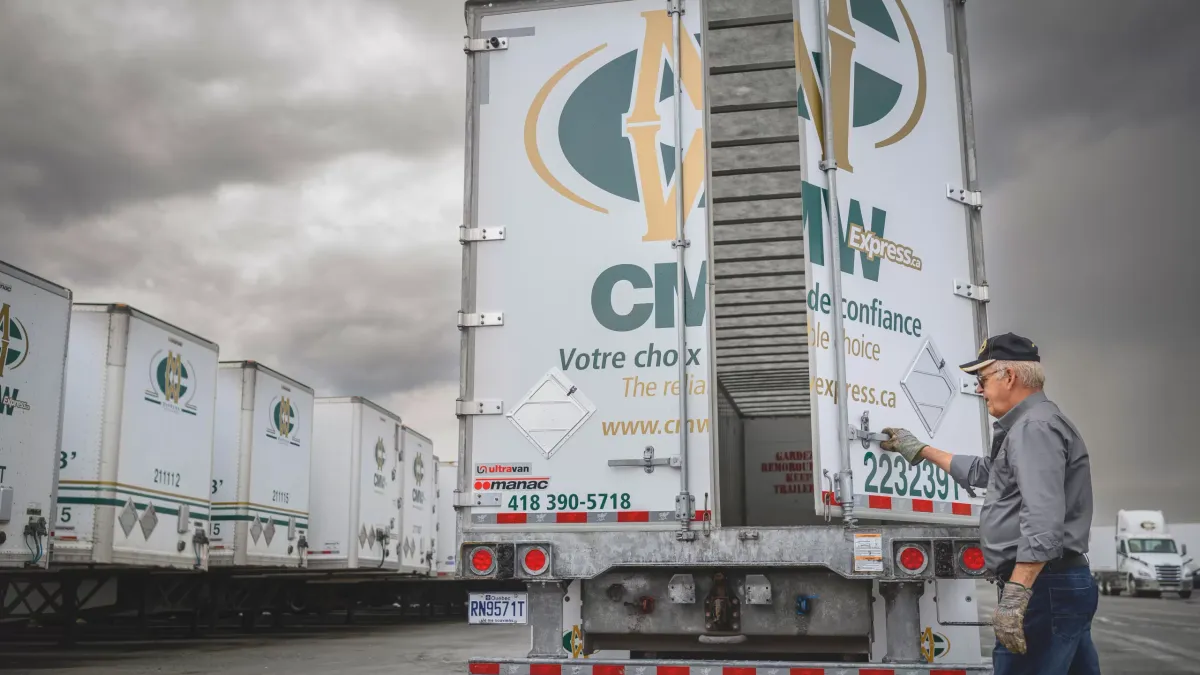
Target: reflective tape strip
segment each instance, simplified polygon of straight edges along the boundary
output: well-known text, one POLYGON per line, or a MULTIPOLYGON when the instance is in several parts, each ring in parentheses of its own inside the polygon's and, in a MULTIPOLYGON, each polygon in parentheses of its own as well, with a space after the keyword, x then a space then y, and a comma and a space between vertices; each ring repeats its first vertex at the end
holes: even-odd
POLYGON ((864 508, 904 512, 926 513, 961 516, 969 516, 976 515, 978 509, 974 504, 967 502, 936 501, 931 499, 913 498, 874 494, 856 494, 854 498, 856 508, 864 508))
POLYGON ((932 667, 928 664, 890 664, 886 667, 845 664, 736 664, 704 663, 660 663, 650 660, 635 662, 601 663, 571 659, 570 660, 529 662, 513 661, 474 661, 469 663, 468 672, 472 675, 973 675, 993 672, 989 664, 981 664, 946 668, 932 667))
MULTIPOLYGON (((670 523, 675 521, 675 511, 624 511, 602 512, 562 512, 548 511, 533 513, 521 512, 475 513, 471 514, 471 523, 481 525, 543 525, 566 524, 613 524, 670 523)), ((693 521, 699 522, 711 519, 711 511, 698 511, 693 514, 693 521)))

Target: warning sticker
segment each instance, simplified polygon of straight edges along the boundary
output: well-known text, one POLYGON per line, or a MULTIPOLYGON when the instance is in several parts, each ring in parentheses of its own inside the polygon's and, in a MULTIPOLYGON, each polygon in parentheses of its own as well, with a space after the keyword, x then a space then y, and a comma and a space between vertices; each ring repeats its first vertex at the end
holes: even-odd
POLYGON ((854 553, 853 572, 883 572, 882 545, 882 536, 878 533, 854 533, 854 553))

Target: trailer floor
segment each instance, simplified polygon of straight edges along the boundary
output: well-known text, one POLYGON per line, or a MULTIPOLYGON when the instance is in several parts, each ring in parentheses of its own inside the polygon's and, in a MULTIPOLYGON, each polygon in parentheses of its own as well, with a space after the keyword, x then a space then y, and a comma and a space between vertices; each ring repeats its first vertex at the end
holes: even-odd
MULTIPOLYGON (((127 675, 184 675, 219 672, 225 675, 257 675, 277 673, 292 675, 466 675, 465 662, 473 656, 523 658, 529 646, 527 628, 503 626, 470 627, 460 618, 396 622, 381 618, 372 625, 300 626, 248 635, 225 635, 194 640, 94 643, 68 650, 52 647, 25 647, 9 643, 0 645, 0 670, 7 675, 95 675, 118 672, 127 675)), ((1174 675, 1200 672, 1200 599, 1181 600, 1176 597, 1138 599, 1123 597, 1102 597, 1093 630, 1105 675, 1141 674, 1174 675)), ((984 618, 989 620, 995 605, 993 594, 980 593, 984 618)), ((990 629, 984 628, 981 634, 985 655, 989 655, 994 639, 990 629)))

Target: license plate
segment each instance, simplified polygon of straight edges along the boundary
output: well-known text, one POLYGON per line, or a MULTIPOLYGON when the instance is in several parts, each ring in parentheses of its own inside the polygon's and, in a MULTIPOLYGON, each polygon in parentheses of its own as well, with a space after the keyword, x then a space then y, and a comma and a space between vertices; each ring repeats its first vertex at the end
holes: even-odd
POLYGON ((468 607, 468 624, 526 624, 528 608, 527 593, 470 593, 468 607))

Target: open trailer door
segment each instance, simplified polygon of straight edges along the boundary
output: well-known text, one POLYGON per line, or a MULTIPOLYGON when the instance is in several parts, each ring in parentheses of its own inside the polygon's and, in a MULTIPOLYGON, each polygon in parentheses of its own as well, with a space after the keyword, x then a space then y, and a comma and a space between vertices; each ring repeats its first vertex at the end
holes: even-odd
POLYGON ((841 503, 829 504, 839 471, 849 471, 854 517, 934 523, 976 524, 983 490, 973 495, 928 461, 911 467, 898 455, 884 451, 869 436, 888 426, 906 427, 924 441, 956 454, 982 455, 987 449, 988 422, 982 400, 975 393, 975 378, 959 371, 956 365, 972 360, 986 335, 984 274, 971 109, 961 12, 955 12, 951 1, 931 2, 829 0, 828 34, 819 0, 794 0, 796 69, 803 174, 802 197, 806 243, 807 311, 812 424, 815 447, 814 493, 816 510, 842 514, 841 503), (844 379, 838 375, 837 353, 844 354, 844 379), (834 287, 834 270, 840 266, 840 287, 834 287), (833 151, 828 159, 822 149, 827 140, 833 151), (822 101, 833 101, 827 115, 822 101))

